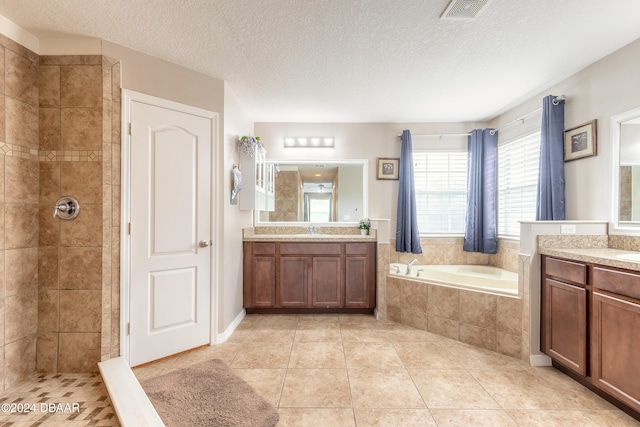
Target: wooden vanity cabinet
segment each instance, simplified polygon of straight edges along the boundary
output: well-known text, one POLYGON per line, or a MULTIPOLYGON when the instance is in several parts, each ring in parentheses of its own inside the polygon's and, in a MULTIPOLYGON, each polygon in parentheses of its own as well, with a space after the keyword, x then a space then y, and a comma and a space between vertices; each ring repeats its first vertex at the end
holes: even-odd
POLYGON ((376 242, 286 242, 244 242, 244 305, 248 313, 261 312, 320 311, 326 310, 343 311, 372 312, 375 305, 375 264, 376 242), (273 251, 267 254, 264 245, 273 251))
POLYGON ((551 258, 543 258, 542 309, 542 334, 541 339, 542 351, 559 363, 583 377, 587 377, 587 288, 587 265, 570 261, 551 258))
POLYGON ((591 325, 592 333, 591 371, 593 384, 637 411, 640 410, 640 275, 634 273, 602 267, 593 267, 593 278, 592 321, 591 325))
POLYGON ((574 378, 611 400, 635 418, 640 420, 640 273, 596 264, 578 262, 542 256, 542 293, 541 350, 552 358, 555 366, 577 374, 574 378))

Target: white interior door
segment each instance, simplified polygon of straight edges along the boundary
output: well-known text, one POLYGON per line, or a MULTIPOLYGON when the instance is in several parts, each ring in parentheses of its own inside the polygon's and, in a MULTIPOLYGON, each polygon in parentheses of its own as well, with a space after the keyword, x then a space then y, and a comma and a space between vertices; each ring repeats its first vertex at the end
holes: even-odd
POLYGON ((132 100, 130 107, 131 132, 130 155, 130 220, 130 243, 129 362, 131 367, 209 343, 210 339, 211 282, 212 240, 211 219, 211 181, 212 119, 132 100))

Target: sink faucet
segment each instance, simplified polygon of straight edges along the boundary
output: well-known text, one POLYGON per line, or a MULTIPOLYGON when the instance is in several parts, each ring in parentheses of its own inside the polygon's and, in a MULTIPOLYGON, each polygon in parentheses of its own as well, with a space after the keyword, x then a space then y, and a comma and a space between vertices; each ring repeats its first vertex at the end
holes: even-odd
POLYGON ((313 235, 317 234, 317 227, 313 225, 310 225, 307 229, 307 234, 313 235))
POLYGON ((411 269, 414 264, 420 260, 416 259, 412 259, 407 265, 407 267, 405 275, 410 275, 411 273, 411 269))

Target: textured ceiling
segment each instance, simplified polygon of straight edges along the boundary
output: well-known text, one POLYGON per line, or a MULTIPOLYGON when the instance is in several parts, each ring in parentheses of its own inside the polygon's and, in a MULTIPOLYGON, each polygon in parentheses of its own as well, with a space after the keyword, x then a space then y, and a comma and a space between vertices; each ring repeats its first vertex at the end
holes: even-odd
POLYGON ((640 37, 640 0, 493 0, 475 22, 443 21, 439 19, 449 0, 45 0, 0 0, 0 14, 42 38, 54 33, 97 37, 141 51, 227 81, 254 121, 311 122, 393 122, 482 121, 544 89, 640 37))

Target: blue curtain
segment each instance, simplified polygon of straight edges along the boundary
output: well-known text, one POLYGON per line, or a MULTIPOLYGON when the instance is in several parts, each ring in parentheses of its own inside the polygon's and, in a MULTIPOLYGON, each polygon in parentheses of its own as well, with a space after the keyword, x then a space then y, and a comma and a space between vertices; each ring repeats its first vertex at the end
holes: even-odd
POLYGON ((538 187, 536 205, 536 220, 565 220, 565 186, 564 163, 564 100, 555 101, 556 96, 550 95, 543 99, 539 172, 538 187))
POLYGON ((496 206, 497 184, 497 146, 498 136, 497 131, 490 129, 477 129, 472 131, 468 139, 468 168, 466 225, 463 249, 468 252, 478 252, 492 254, 497 253, 497 225, 496 206))
POLYGON ((396 251, 418 254, 422 253, 419 232, 417 224, 416 201, 415 194, 414 173, 412 153, 412 144, 411 135, 409 130, 403 130, 402 137, 401 155, 399 165, 399 185, 397 211, 396 236, 396 251))

